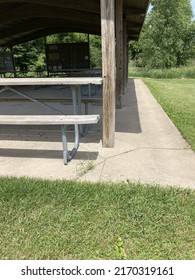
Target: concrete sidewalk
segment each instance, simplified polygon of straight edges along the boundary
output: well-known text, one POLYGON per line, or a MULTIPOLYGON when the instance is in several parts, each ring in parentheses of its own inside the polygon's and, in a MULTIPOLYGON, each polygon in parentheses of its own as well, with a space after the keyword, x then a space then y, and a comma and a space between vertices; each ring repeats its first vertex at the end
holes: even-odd
MULTIPOLYGON (((127 93, 123 98, 123 109, 117 110, 116 119, 116 135, 115 148, 111 149, 102 148, 101 137, 101 122, 97 125, 91 126, 87 136, 81 139, 80 147, 75 158, 70 162, 68 166, 63 166, 61 135, 60 128, 56 128, 46 127, 42 128, 32 127, 21 128, 7 127, 1 127, 0 134, 0 176, 24 176, 54 179, 69 179, 86 180, 94 182, 105 181, 114 182, 139 181, 145 183, 157 183, 163 186, 169 185, 195 188, 195 155, 173 124, 159 105, 141 80, 130 80, 129 81, 127 93)), ((0 110, 1 114, 14 110, 14 112, 23 110, 24 104, 7 104, 0 104, 0 110)), ((101 106, 92 105, 90 108, 90 113, 101 113, 101 106)), ((29 104, 25 104, 25 110, 29 111, 38 112, 38 108, 29 104)), ((72 131, 69 135, 70 149, 72 145, 72 131)), ((63 105, 58 105, 61 110, 65 110, 63 105)))

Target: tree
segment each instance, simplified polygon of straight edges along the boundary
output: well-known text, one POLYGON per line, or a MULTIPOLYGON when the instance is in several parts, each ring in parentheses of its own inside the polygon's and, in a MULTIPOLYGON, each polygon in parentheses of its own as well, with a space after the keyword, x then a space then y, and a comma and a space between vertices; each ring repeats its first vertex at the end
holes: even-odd
POLYGON ((39 39, 14 46, 13 49, 16 66, 17 67, 21 69, 19 70, 31 70, 31 68, 37 69, 39 68, 43 68, 45 64, 44 57, 44 41, 41 37, 41 39, 39 39))
POLYGON ((195 20, 194 20, 191 25, 188 33, 186 37, 185 44, 185 48, 187 56, 187 59, 192 59, 190 58, 194 59, 195 57, 195 20))
POLYGON ((145 66, 149 68, 167 68, 184 65, 189 57, 191 51, 189 47, 191 45, 189 41, 191 31, 192 21, 192 10, 190 0, 152 0, 151 5, 152 5, 152 9, 147 18, 143 30, 140 40, 136 47, 133 44, 134 51, 136 50, 136 54, 134 53, 134 56, 140 66, 145 66))
MULTIPOLYGON (((18 68, 21 70, 42 70, 46 68, 45 49, 45 42, 43 38, 39 39, 14 46, 13 49, 16 66, 18 68)), ((47 43, 49 44, 66 43, 87 42, 88 38, 88 34, 76 33, 62 33, 58 34, 54 34, 47 37, 47 43)), ((92 68, 101 67, 101 37, 94 35, 90 35, 90 63, 92 68)))
POLYGON ((102 66, 102 52, 101 41, 101 37, 97 35, 90 35, 90 60, 91 68, 101 68, 102 66))

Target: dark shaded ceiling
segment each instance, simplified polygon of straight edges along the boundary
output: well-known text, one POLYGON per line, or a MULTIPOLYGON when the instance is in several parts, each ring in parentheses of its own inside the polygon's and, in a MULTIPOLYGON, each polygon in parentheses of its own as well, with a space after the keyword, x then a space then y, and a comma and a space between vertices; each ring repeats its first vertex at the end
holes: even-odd
MULTIPOLYGON (((68 32, 77 32, 101 35, 100 6, 100 0, 22 0, 0 0, 0 46, 10 46, 14 45, 38 38, 57 33, 68 32)), ((137 40, 139 36, 147 11, 149 0, 124 0, 123 3, 125 13, 127 21, 127 29, 129 40, 137 40)))

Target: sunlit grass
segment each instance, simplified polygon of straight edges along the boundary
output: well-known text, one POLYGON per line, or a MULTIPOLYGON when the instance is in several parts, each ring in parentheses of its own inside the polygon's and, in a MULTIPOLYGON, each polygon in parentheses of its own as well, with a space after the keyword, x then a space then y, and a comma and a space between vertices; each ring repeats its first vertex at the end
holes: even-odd
POLYGON ((144 81, 151 91, 157 100, 159 102, 170 118, 190 145, 195 152, 195 79, 161 79, 163 80, 157 79, 144 79, 144 81))
POLYGON ((135 259, 194 259, 195 253, 194 227, 195 221, 195 191, 175 188, 161 188, 157 186, 142 185, 138 183, 102 184, 81 183, 70 181, 49 181, 8 178, 0 178, 0 259, 116 259, 120 258, 135 259), (123 256, 118 253, 117 246, 120 242, 123 246, 123 256))
POLYGON ((193 65, 190 66, 182 67, 167 69, 150 69, 134 67, 130 67, 129 70, 129 77, 142 77, 146 78, 165 79, 172 79, 191 78, 195 79, 195 66, 193 65))

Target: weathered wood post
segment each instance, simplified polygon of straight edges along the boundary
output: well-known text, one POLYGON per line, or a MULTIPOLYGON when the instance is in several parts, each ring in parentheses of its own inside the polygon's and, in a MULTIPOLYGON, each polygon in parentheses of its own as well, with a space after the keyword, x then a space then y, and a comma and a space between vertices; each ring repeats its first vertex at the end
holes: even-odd
POLYGON ((126 37, 126 87, 128 84, 128 77, 129 63, 129 48, 128 50, 129 43, 128 34, 126 37))
POLYGON ((123 48, 124 52, 123 59, 123 81, 124 93, 125 93, 127 85, 127 78, 128 74, 127 63, 128 56, 127 39, 127 25, 126 18, 126 14, 124 11, 123 16, 123 48))
POLYGON ((12 58, 13 63, 14 75, 15 79, 17 77, 16 72, 15 62, 14 55, 13 47, 11 46, 10 45, 10 50, 12 58))
POLYGON ((116 108, 119 109, 121 108, 121 97, 123 93, 123 48, 123 0, 115 0, 116 2, 116 108))
POLYGON ((116 90, 115 81, 115 0, 101 0, 101 24, 102 46, 102 64, 103 86, 103 147, 114 147, 115 139, 115 94, 116 90))

